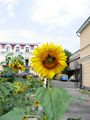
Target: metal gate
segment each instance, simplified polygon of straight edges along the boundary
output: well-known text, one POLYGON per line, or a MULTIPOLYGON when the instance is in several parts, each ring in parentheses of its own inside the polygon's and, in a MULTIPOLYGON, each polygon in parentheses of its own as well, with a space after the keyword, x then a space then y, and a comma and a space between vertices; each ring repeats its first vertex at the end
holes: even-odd
POLYGON ((78 69, 76 66, 75 73, 75 86, 76 88, 80 88, 81 90, 82 86, 82 64, 80 64, 80 68, 78 69))

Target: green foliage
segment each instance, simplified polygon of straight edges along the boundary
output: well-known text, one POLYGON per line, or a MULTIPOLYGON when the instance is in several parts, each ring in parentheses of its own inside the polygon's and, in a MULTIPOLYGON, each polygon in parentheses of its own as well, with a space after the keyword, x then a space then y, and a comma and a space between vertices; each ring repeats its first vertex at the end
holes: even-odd
POLYGON ((5 64, 8 68, 9 66, 8 67, 9 63, 12 63, 13 61, 13 63, 17 61, 21 64, 24 65, 24 57, 21 55, 14 56, 13 53, 10 53, 5 56, 5 61, 2 61, 0 64, 0 65, 4 66, 5 64))
POLYGON ((13 90, 13 86, 12 83, 8 82, 4 82, 0 84, 0 92, 1 94, 0 95, 4 94, 5 96, 9 95, 12 90, 13 90))
POLYGON ((36 91, 38 88, 43 86, 43 84, 41 80, 38 78, 34 77, 32 78, 30 84, 31 82, 31 87, 36 93, 36 91))
POLYGON ((43 84, 41 80, 39 78, 33 77, 29 79, 25 78, 23 78, 20 76, 14 78, 14 82, 20 82, 28 86, 29 89, 30 87, 30 92, 35 93, 38 88, 43 86, 43 84))
POLYGON ((13 56, 13 53, 10 53, 6 55, 6 62, 10 63, 11 62, 16 60, 20 62, 21 63, 25 62, 24 61, 24 57, 21 55, 20 54, 16 56, 13 56))
POLYGON ((4 82, 0 84, 0 116, 3 114, 7 113, 8 111, 12 109, 12 105, 10 101, 11 95, 13 90, 13 86, 12 83, 8 82, 4 82))
POLYGON ((67 108, 70 101, 70 99, 69 95, 64 89, 60 88, 39 88, 36 92, 36 97, 42 106, 44 111, 46 114, 48 118, 48 120, 60 120, 60 119, 64 113, 67 108))
MULTIPOLYGON (((0 77, 0 84, 5 81, 4 79, 0 77)), ((1 74, 0 73, 0 75, 1 75, 1 74)))
POLYGON ((10 61, 13 57, 13 54, 11 53, 7 54, 5 57, 5 61, 2 61, 0 64, 3 65, 8 65, 10 61))
POLYGON ((16 108, 13 109, 13 110, 6 114, 0 117, 0 120, 23 120, 25 110, 24 112, 24 109, 16 108))
MULTIPOLYGON (((14 62, 17 61, 21 64, 24 64, 24 58, 20 55, 14 57, 12 54, 8 54, 6 57, 6 60, 1 63, 1 65, 6 65, 0 73, 0 102, 0 116, 3 116, 0 119, 1 120, 6 120, 7 117, 7 120, 14 120, 14 113, 15 115, 15 120, 19 120, 19 118, 18 114, 14 108, 23 108, 26 113, 28 110, 26 109, 29 109, 29 114, 31 113, 32 114, 37 113, 36 111, 38 110, 32 110, 34 100, 33 102, 30 98, 31 95, 35 93, 38 88, 39 87, 43 86, 42 81, 36 77, 35 78, 32 74, 32 78, 28 79, 26 78, 28 77, 24 78, 16 72, 12 72, 14 71, 7 65, 10 63, 14 61, 14 62), (15 83, 19 82, 27 87, 23 90, 15 94, 14 95, 15 87, 15 83), (28 95, 29 97, 27 98, 26 96, 28 95), (4 116, 5 114, 5 118, 4 116), (17 119, 16 117, 17 115, 17 119)), ((19 86, 17 86, 18 89, 19 86)), ((18 85, 20 84, 16 84, 18 85)))
POLYGON ((17 58, 19 61, 23 61, 24 63, 24 57, 23 56, 19 54, 17 57, 17 58))
POLYGON ((16 56, 11 59, 11 64, 13 61, 13 63, 17 61, 21 64, 24 64, 24 60, 23 56, 19 55, 17 56, 16 56))
POLYGON ((42 86, 42 82, 40 81, 41 80, 35 77, 29 79, 31 80, 25 79, 27 78, 23 78, 20 76, 16 76, 18 77, 14 77, 12 82, 10 81, 9 83, 8 79, 6 82, 6 80, 8 77, 0 79, 0 116, 10 111, 15 107, 18 107, 26 109, 28 107, 26 106, 31 106, 31 101, 29 99, 25 100, 25 96, 28 94, 34 94, 37 89, 37 88, 42 86), (22 91, 16 94, 14 94, 15 88, 14 86, 15 82, 19 82, 27 86, 27 89, 25 89, 22 91))
POLYGON ((7 66, 13 57, 13 55, 14 54, 10 53, 8 54, 7 54, 5 58, 6 60, 5 59, 6 63, 7 66))
POLYGON ((65 49, 64 51, 68 58, 73 54, 69 51, 65 49))
POLYGON ((4 81, 7 81, 10 82, 8 81, 12 82, 14 77, 14 74, 11 68, 7 67, 5 67, 1 72, 0 74, 2 77, 4 81))
POLYGON ((84 89, 86 90, 81 90, 79 91, 83 94, 86 94, 90 96, 90 90, 84 89))
POLYGON ((15 95, 13 95, 14 87, 13 88, 13 83, 7 82, 3 82, 5 83, 0 84, 0 116, 10 111, 14 108, 17 107, 26 109, 25 108, 30 105, 30 101, 29 100, 25 101, 25 95, 30 92, 29 89, 25 91, 22 92, 22 93, 15 95))
MULTIPOLYGON (((67 64, 68 65, 69 65, 69 57, 73 54, 71 52, 65 49, 64 51, 67 57, 67 62, 66 60, 67 64)), ((63 72, 61 73, 68 74, 68 66, 63 70, 63 72)))
MULTIPOLYGON (((29 77, 23 78, 21 77, 23 76, 15 76, 16 74, 15 72, 13 76, 13 72, 12 69, 7 66, 7 67, 0 73, 5 75, 5 77, 1 78, 0 79, 0 116, 1 116, 0 120, 21 120, 23 117, 25 112, 26 113, 33 115, 42 115, 40 116, 44 119, 42 120, 60 120, 61 118, 68 106, 70 99, 68 94, 64 89, 60 88, 44 88, 42 87, 43 85, 42 81, 38 78, 33 76, 32 78, 27 78, 29 77), (43 108, 43 114, 39 114, 37 110, 35 109, 33 105, 34 100, 38 100, 39 101, 43 108), (21 90, 18 93, 17 90, 15 94, 14 95, 15 88, 19 88, 20 86, 21 85, 17 83, 20 83, 26 86, 25 89, 21 90), (34 99, 31 99, 31 95, 36 93, 36 95, 34 99), (24 111, 22 110, 23 108, 24 110, 24 111), (16 85, 17 87, 14 86, 16 85), (32 110, 33 107, 34 109, 32 110)), ((20 55, 13 57, 13 54, 10 58, 10 55, 7 55, 6 58, 6 64, 8 63, 12 63, 12 62, 16 63, 16 61, 19 61, 20 64, 24 64, 24 58, 20 55)), ((21 89, 24 87, 20 88, 21 89)))

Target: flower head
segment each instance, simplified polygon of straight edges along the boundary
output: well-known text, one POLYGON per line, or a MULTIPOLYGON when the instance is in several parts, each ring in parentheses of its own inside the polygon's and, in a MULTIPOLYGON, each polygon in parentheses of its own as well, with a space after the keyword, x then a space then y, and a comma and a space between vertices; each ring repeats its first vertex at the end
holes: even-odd
POLYGON ((38 108, 39 106, 39 102, 38 101, 34 101, 34 105, 33 103, 34 108, 38 108))
POLYGON ((22 82, 16 81, 18 82, 14 82, 14 95, 21 93, 28 89, 28 86, 22 83, 22 82))
POLYGON ((10 64, 9 62, 9 67, 12 68, 13 71, 19 71, 17 70, 24 71, 25 69, 25 68, 23 64, 22 64, 17 60, 12 61, 10 64))
POLYGON ((29 81, 31 79, 30 75, 27 75, 26 77, 29 81))
POLYGON ((31 59, 31 63, 33 68, 34 68, 36 72, 38 72, 41 76, 50 78, 51 79, 55 74, 59 73, 67 66, 66 62, 66 58, 67 58, 62 47, 59 45, 53 44, 55 43, 49 43, 51 44, 45 43, 47 44, 41 44, 43 45, 39 47, 34 50, 33 55, 31 59))

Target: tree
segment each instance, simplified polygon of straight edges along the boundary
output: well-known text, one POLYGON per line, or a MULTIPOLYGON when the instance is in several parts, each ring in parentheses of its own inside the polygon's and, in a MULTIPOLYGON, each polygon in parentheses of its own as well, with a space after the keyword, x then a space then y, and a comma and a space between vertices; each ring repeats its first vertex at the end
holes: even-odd
POLYGON ((69 57, 73 54, 71 52, 66 49, 64 51, 67 57, 67 61, 66 61, 68 66, 64 69, 63 73, 66 74, 68 74, 68 70, 69 62, 69 57))
POLYGON ((71 52, 65 49, 64 51, 67 57, 67 63, 69 66, 69 57, 73 54, 71 52))

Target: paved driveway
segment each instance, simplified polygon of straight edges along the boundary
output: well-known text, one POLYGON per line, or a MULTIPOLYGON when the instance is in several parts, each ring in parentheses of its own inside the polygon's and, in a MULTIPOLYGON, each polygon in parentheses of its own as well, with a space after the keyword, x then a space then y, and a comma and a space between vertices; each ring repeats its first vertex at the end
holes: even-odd
POLYGON ((75 88, 75 83, 71 82, 63 82, 55 80, 52 81, 54 87, 55 86, 63 86, 67 91, 68 89, 68 91, 71 95, 72 97, 73 95, 73 99, 72 102, 69 107, 65 114, 64 115, 62 120, 67 120, 67 118, 76 118, 81 117, 82 119, 83 120, 90 120, 90 97, 89 96, 85 94, 81 94, 80 91, 80 89, 79 88, 75 88))

